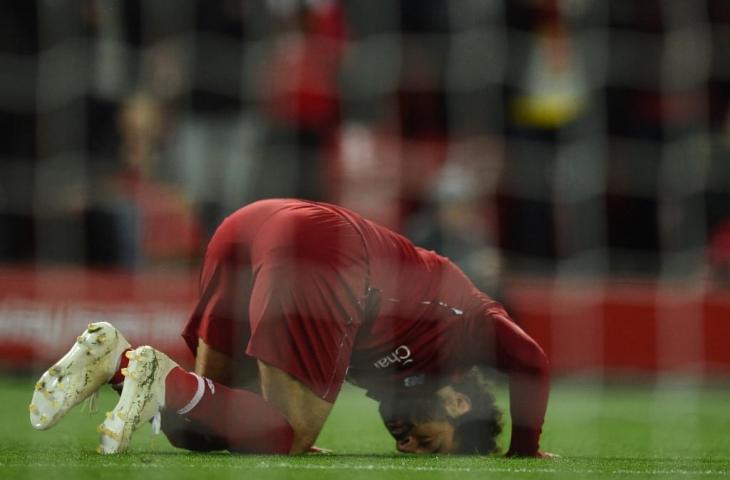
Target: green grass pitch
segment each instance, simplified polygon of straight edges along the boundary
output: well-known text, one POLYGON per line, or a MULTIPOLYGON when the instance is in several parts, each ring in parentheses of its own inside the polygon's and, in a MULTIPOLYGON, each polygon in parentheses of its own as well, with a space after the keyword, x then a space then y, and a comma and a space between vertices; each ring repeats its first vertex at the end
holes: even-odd
MULTIPOLYGON (((597 479, 601 478, 652 479, 730 478, 730 395, 727 388, 692 388, 674 385, 630 386, 605 386, 592 384, 558 383, 554 386, 542 444, 545 449, 562 455, 556 460, 505 459, 496 457, 424 456, 401 455, 394 452, 393 443, 380 423, 374 403, 353 387, 345 388, 317 444, 335 450, 334 454, 293 457, 275 456, 241 456, 224 453, 198 454, 173 449, 163 436, 154 436, 147 425, 135 435, 130 452, 116 456, 100 456, 95 453, 97 437, 95 427, 114 404, 117 396, 108 389, 100 398, 99 411, 91 415, 78 407, 53 429, 43 432, 34 431, 29 425, 27 410, 34 379, 0 377, 0 479, 74 479, 128 480, 132 478, 181 480, 190 479, 322 480, 395 479, 400 480, 513 478, 524 479, 597 479)), ((501 405, 505 405, 505 394, 500 392, 501 405)))

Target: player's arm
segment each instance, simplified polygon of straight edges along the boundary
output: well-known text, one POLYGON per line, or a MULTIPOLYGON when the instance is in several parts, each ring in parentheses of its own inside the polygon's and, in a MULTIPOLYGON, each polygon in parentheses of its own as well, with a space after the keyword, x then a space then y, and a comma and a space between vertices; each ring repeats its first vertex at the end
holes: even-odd
POLYGON ((540 346, 520 328, 505 316, 496 315, 494 319, 496 355, 496 366, 509 374, 510 411, 512 422, 512 437, 507 456, 542 456, 539 451, 539 441, 548 401, 549 391, 549 368, 547 358, 540 346))
POLYGON ((531 456, 543 457, 550 456, 539 451, 539 441, 546 411, 549 393, 549 366, 547 357, 539 345, 508 317, 502 308, 492 308, 484 309, 482 326, 473 334, 483 337, 476 342, 481 352, 477 352, 478 360, 494 366, 509 376, 510 411, 512 422, 512 436, 507 456, 531 456))

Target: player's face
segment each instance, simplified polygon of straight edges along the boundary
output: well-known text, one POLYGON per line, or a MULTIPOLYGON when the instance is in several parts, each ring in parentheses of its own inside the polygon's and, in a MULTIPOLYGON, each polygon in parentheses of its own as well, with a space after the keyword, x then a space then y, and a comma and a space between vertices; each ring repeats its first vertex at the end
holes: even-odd
POLYGON ((455 428, 452 420, 454 416, 450 414, 442 397, 443 389, 435 393, 394 399, 389 402, 382 402, 380 406, 380 413, 386 427, 396 441, 396 450, 407 453, 456 453, 457 445, 454 439, 455 428))
POLYGON ((456 445, 454 441, 454 427, 452 423, 446 420, 428 420, 420 422, 408 424, 400 421, 394 421, 386 422, 386 427, 396 440, 396 449, 401 452, 408 453, 456 453, 456 445))

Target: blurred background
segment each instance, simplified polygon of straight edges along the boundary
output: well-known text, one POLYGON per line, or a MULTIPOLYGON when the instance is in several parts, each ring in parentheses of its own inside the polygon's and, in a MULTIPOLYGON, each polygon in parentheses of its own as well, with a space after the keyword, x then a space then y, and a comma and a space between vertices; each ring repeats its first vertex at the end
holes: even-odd
POLYGON ((516 319, 547 348, 557 374, 630 375, 701 379, 730 376, 730 27, 730 2, 722 0, 172 0, 39 0, 0 2, 0 363, 13 369, 35 368, 55 358, 88 321, 111 320, 135 342, 150 342, 184 356, 178 332, 195 297, 198 269, 207 239, 225 216, 248 202, 267 197, 298 197, 342 204, 456 260, 481 289, 505 303, 516 319))

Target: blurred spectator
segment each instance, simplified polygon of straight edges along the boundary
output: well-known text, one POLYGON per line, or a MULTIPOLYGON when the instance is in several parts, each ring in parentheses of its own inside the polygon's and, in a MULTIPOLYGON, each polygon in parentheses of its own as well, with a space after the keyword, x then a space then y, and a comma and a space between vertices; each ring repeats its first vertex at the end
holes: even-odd
POLYGON ((708 182, 705 200, 707 204, 708 247, 706 260, 709 267, 710 278, 721 285, 730 286, 730 108, 727 109, 725 120, 724 129, 718 131, 713 147, 713 153, 708 174, 708 182))
POLYGON ((708 252, 708 259, 711 279, 719 285, 730 286, 730 218, 722 223, 712 232, 708 252))
MULTIPOLYGON (((597 201, 593 196, 573 195, 578 181, 589 185, 600 184, 600 179, 588 178, 563 182, 565 189, 556 189, 561 173, 577 170, 592 177, 602 170, 595 166, 604 160, 598 156, 575 158, 565 155, 567 145, 581 149, 600 133, 596 122, 591 121, 592 105, 586 55, 579 47, 581 29, 590 26, 594 12, 589 5, 555 0, 510 2, 506 4, 508 24, 510 28, 510 48, 509 71, 516 81, 507 85, 505 125, 507 156, 501 201, 500 220, 502 245, 510 258, 511 268, 536 272, 554 270, 558 259, 579 255, 583 251, 597 248, 602 239, 593 234, 586 235, 581 241, 558 242, 562 238, 571 238, 561 231, 560 217, 571 218, 571 226, 598 217, 595 210, 597 201), (565 168, 559 169, 560 164, 567 164, 565 168)), ((583 223, 585 233, 596 231, 591 223, 583 223)))
POLYGON ((567 7, 558 0, 544 0, 540 2, 516 2, 509 11, 516 29, 525 28, 529 38, 525 57, 514 59, 518 62, 525 62, 521 65, 518 84, 510 101, 510 120, 513 125, 533 130, 538 129, 554 131, 572 124, 586 113, 588 98, 588 85, 583 63, 574 45, 575 39, 569 29, 567 7))
POLYGON ((488 146, 473 143, 456 147, 435 181, 432 198, 421 210, 411 217, 407 225, 406 234, 418 245, 438 252, 458 264, 478 287, 492 296, 499 297, 502 268, 501 256, 497 246, 495 214, 493 200, 500 173, 501 164, 498 156, 491 155, 488 146))
POLYGON ((701 147, 708 132, 707 83, 710 72, 710 41, 706 2, 620 1, 610 3, 611 59, 606 97, 611 158, 608 167, 609 180, 607 198, 608 233, 614 271, 647 274, 666 272, 670 264, 675 274, 686 275, 698 267, 695 261, 681 266, 674 261, 690 251, 702 251, 704 231, 693 226, 695 219, 703 215, 694 186, 702 179, 701 166, 706 164, 706 148, 701 147), (691 152, 692 162, 678 158, 684 151, 691 152), (683 184, 665 181, 669 177, 683 177, 683 184))
POLYGON ((402 219, 399 204, 401 189, 402 166, 400 138, 391 131, 384 128, 374 128, 370 125, 358 122, 349 122, 341 127, 335 139, 328 168, 329 186, 328 194, 332 201, 351 209, 389 228, 400 231, 402 219))
POLYGON ((37 2, 0 2, 0 68, 2 79, 0 90, 0 260, 7 262, 26 262, 34 258, 36 238, 33 214, 33 198, 35 192, 33 186, 34 169, 38 152, 36 141, 37 136, 36 101, 36 56, 39 50, 39 18, 37 2))
POLYGON ((175 161, 169 165, 169 176, 182 185, 203 223, 206 236, 210 236, 223 217, 242 204, 252 200, 255 181, 253 168, 258 160, 255 147, 259 131, 256 118, 251 110, 253 95, 249 95, 246 75, 255 27, 265 30, 268 26, 266 15, 258 9, 260 2, 243 2, 235 0, 195 0, 192 4, 187 44, 187 85, 189 94, 180 105, 172 157, 175 161))
POLYGON ((145 94, 136 94, 125 100, 118 113, 117 124, 121 141, 117 151, 122 164, 118 171, 100 180, 99 187, 90 197, 85 212, 88 247, 88 260, 91 264, 116 265, 130 268, 145 265, 153 265, 165 262, 188 262, 199 253, 201 241, 201 231, 193 211, 181 191, 166 183, 155 180, 155 174, 160 156, 164 153, 166 134, 165 112, 159 102, 145 94))
POLYGON ((665 273, 671 263, 680 274, 698 266, 707 243, 722 245, 723 222, 728 218, 727 146, 721 134, 730 98, 727 47, 730 8, 724 0, 683 1, 519 0, 511 1, 357 0, 82 0, 0 5, 0 63, 6 79, 0 101, 0 258, 13 261, 68 262, 131 266, 189 256, 194 244, 167 245, 155 231, 166 219, 185 232, 175 237, 193 239, 199 222, 204 236, 231 210, 260 197, 291 196, 338 201, 396 229, 412 228, 428 243, 453 244, 456 252, 498 242, 510 267, 528 272, 569 271, 590 256, 589 270, 625 274, 665 273), (496 137, 501 148, 473 153, 476 163, 504 157, 499 222, 494 221, 492 193, 454 197, 460 187, 448 188, 454 147, 496 137), (474 224, 474 239, 466 237, 465 224, 474 224))
POLYGON ((274 26, 267 60, 261 64, 262 72, 258 75, 265 128, 261 164, 262 169, 257 176, 257 196, 290 196, 322 201, 324 195, 325 153, 340 122, 340 110, 338 76, 345 35, 342 13, 339 2, 332 0, 305 1, 297 0, 269 0, 269 6, 274 26))
POLYGON ((334 199, 397 230, 402 230, 409 216, 418 210, 431 195, 429 191, 436 175, 444 161, 448 142, 446 83, 449 47, 450 19, 449 5, 444 2, 428 0, 418 1, 407 0, 391 1, 376 0, 369 2, 344 1, 343 6, 350 42, 346 50, 342 72, 343 108, 346 123, 337 136, 333 169, 338 183, 334 199))

